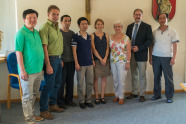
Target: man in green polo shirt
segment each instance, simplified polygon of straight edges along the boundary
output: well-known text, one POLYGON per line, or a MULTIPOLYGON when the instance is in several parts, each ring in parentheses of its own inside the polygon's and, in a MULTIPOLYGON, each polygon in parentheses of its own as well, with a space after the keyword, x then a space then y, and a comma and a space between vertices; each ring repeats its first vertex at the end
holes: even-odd
POLYGON ((43 46, 45 57, 44 62, 45 60, 44 67, 44 72, 45 84, 41 93, 40 100, 40 116, 44 118, 49 120, 54 119, 54 116, 49 112, 60 112, 64 111, 64 109, 57 106, 57 97, 58 89, 61 84, 62 72, 62 66, 61 55, 63 51, 63 38, 58 26, 58 22, 60 9, 56 6, 54 5, 52 5, 48 7, 48 19, 46 23, 45 23, 41 26, 39 31, 41 38, 43 46), (48 101, 49 98, 49 103, 48 101), (48 106, 49 104, 49 108, 48 106))
POLYGON ((34 124, 35 121, 40 121, 44 119, 33 115, 33 110, 35 100, 37 95, 39 91, 41 81, 43 77, 43 73, 42 73, 44 58, 44 53, 41 41, 39 34, 39 32, 35 29, 34 28, 37 23, 37 21, 38 13, 34 10, 30 9, 23 11, 23 15, 24 25, 17 33, 15 39, 15 49, 17 58, 19 75, 20 77, 22 92, 22 104, 25 121, 28 123, 34 124))

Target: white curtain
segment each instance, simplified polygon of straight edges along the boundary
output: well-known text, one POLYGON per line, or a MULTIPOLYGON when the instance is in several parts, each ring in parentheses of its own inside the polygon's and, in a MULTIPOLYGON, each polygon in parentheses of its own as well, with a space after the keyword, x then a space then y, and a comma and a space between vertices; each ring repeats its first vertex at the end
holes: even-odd
POLYGON ((0 29, 3 33, 3 36, 2 47, 0 51, 0 56, 2 56, 6 55, 12 51, 14 51, 14 36, 16 32, 16 24, 17 26, 16 17, 16 0, 0 0, 0 29))

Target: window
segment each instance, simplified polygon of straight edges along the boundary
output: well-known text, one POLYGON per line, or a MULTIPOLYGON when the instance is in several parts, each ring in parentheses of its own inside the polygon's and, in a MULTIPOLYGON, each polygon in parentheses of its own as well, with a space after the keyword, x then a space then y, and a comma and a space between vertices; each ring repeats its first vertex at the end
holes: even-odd
POLYGON ((2 43, 2 47, 0 51, 0 57, 5 56, 7 56, 10 52, 14 51, 14 37, 16 33, 17 25, 17 18, 16 20, 17 16, 16 17, 17 10, 17 6, 16 8, 17 4, 16 5, 17 1, 18 0, 1 0, 0 3, 0 29, 3 33, 3 39, 1 45, 2 43))

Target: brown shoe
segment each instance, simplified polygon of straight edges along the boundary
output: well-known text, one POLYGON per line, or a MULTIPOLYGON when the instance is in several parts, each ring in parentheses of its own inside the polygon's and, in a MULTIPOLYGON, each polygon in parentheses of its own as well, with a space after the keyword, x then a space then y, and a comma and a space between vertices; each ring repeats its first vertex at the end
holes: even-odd
POLYGON ((123 99, 119 99, 119 105, 120 105, 124 104, 124 100, 123 99))
POLYGON ((48 111, 43 111, 45 112, 40 112, 40 116, 45 119, 50 120, 54 119, 54 116, 48 111))
POLYGON ((64 111, 64 109, 62 108, 60 108, 56 105, 49 105, 49 111, 51 112, 55 112, 59 113, 64 111))
POLYGON ((119 98, 117 97, 113 99, 113 102, 118 102, 119 100, 119 98))
POLYGON ((144 96, 140 96, 140 97, 139 101, 142 102, 146 101, 145 100, 145 97, 144 96))
POLYGON ((35 119, 36 122, 42 121, 44 119, 41 117, 33 115, 35 119))
POLYGON ((131 95, 127 97, 127 99, 131 99, 136 98, 139 96, 137 95, 131 94, 131 95))

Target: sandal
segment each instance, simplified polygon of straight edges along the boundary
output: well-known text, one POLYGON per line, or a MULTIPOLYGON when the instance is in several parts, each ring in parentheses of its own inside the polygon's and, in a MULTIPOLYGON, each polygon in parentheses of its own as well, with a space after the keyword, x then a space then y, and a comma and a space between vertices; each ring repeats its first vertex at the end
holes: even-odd
POLYGON ((95 104, 100 104, 100 99, 98 98, 95 100, 95 104))
POLYGON ((102 104, 106 104, 106 102, 104 98, 100 98, 100 100, 102 104))
POLYGON ((120 105, 124 104, 124 100, 123 99, 119 99, 119 105, 120 105))
POLYGON ((119 98, 117 97, 113 99, 113 102, 118 102, 119 100, 119 98))

